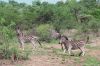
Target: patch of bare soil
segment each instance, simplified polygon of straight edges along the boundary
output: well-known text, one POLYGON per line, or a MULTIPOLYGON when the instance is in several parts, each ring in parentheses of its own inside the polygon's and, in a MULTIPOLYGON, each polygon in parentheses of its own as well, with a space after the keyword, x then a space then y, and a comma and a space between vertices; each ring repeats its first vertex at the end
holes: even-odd
POLYGON ((6 59, 1 60, 0 58, 0 66, 14 66, 10 60, 4 60, 6 59))
POLYGON ((60 64, 60 59, 54 57, 46 56, 39 56, 35 57, 36 56, 32 57, 30 61, 28 61, 23 65, 26 66, 65 66, 62 64, 60 64))
POLYGON ((87 54, 91 55, 89 56, 96 57, 99 61, 100 59, 100 50, 93 50, 87 54))
POLYGON ((100 46, 100 37, 96 38, 90 41, 92 42, 91 45, 92 46, 100 46))
POLYGON ((25 61, 21 61, 15 62, 13 65, 10 60, 0 60, 0 66, 65 66, 65 65, 61 63, 60 59, 56 57, 44 56, 34 56, 29 60, 25 61))
MULTIPOLYGON (((96 50, 92 49, 94 50, 88 49, 88 54, 91 56, 96 57, 99 61, 100 59, 100 49, 94 49, 96 50)), ((93 44, 92 42, 91 46, 96 48, 97 46, 97 48, 100 47, 100 37, 96 38, 98 39, 93 40, 93 44)))
POLYGON ((53 44, 55 45, 51 45, 51 48, 61 49, 61 48, 60 44, 53 44))

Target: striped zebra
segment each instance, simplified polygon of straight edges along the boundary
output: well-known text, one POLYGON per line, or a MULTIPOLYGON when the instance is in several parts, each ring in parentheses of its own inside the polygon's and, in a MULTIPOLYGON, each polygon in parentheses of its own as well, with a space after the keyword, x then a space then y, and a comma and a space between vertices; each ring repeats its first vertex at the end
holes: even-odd
POLYGON ((24 45, 26 41, 32 42, 31 43, 33 46, 33 48, 36 48, 36 42, 38 42, 40 46, 42 46, 39 40, 38 41, 38 37, 31 35, 26 36, 22 33, 24 32, 21 32, 20 28, 18 26, 16 29, 17 36, 20 44, 20 46, 24 51, 24 45))
POLYGON ((81 51, 80 55, 83 56, 84 56, 85 52, 85 41, 81 40, 69 40, 64 37, 66 36, 61 36, 60 39, 59 43, 63 45, 64 45, 64 54, 67 50, 70 56, 72 51, 73 50, 80 49, 81 51))

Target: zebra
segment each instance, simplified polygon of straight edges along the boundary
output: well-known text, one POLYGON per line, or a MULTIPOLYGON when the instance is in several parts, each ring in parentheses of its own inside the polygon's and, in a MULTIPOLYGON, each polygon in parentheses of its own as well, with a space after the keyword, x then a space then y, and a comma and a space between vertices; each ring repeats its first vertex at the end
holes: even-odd
POLYGON ((84 56, 85 54, 85 41, 83 40, 69 40, 64 37, 66 36, 61 36, 60 39, 59 43, 64 45, 64 54, 67 50, 70 56, 72 51, 73 50, 80 49, 81 51, 82 52, 78 55, 84 56))
POLYGON ((16 30, 18 40, 20 44, 20 49, 21 47, 24 51, 24 45, 26 41, 32 42, 31 43, 33 46, 33 48, 36 48, 36 42, 38 42, 41 47, 42 47, 42 46, 39 40, 38 41, 38 37, 31 35, 25 36, 22 31, 21 31, 19 27, 17 27, 16 30))

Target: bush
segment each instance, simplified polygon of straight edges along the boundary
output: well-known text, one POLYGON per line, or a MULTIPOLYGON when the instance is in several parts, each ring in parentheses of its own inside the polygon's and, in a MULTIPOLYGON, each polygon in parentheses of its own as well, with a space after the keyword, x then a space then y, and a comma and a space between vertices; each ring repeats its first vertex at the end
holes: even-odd
POLYGON ((93 32, 98 32, 98 31, 100 28, 100 21, 95 19, 93 20, 92 20, 88 23, 90 30, 91 28, 93 32))
POLYGON ((29 56, 32 51, 28 50, 23 50, 25 51, 18 49, 20 48, 16 45, 18 44, 9 44, 9 46, 6 45, 8 44, 2 44, 4 45, 0 45, 0 53, 1 53, 3 58, 8 59, 12 59, 12 56, 14 60, 16 60, 20 59, 25 60, 29 58, 29 56))
POLYGON ((0 26, 1 31, 0 32, 0 41, 1 39, 0 44, 0 56, 1 56, 6 59, 10 59, 14 60, 21 59, 28 59, 30 54, 30 51, 29 50, 25 51, 27 50, 24 51, 20 50, 17 44, 16 43, 15 41, 14 43, 15 39, 14 40, 15 36, 14 31, 10 28, 3 26, 1 28, 0 26))
POLYGON ((40 38, 40 40, 48 42, 50 42, 51 38, 50 39, 50 34, 51 36, 50 29, 54 28, 50 25, 48 24, 41 24, 43 25, 38 25, 40 26, 36 27, 36 31, 40 38))

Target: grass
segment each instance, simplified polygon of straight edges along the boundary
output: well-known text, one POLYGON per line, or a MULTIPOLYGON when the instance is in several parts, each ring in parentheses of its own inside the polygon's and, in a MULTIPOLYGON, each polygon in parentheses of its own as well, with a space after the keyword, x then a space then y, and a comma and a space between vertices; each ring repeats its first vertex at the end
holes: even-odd
POLYGON ((16 57, 16 59, 21 59, 25 60, 29 59, 29 57, 31 54, 32 53, 31 48, 24 47, 26 48, 24 51, 20 49, 17 43, 13 42, 14 43, 9 43, 7 46, 6 44, 0 45, 0 52, 2 52, 2 54, 3 58, 7 59, 11 59, 13 56, 13 58, 16 57))
POLYGON ((86 45, 86 48, 93 50, 100 50, 100 46, 94 46, 86 45))
POLYGON ((89 56, 88 56, 85 61, 84 60, 83 66, 100 66, 100 61, 98 60, 97 59, 97 58, 89 56))
MULTIPOLYGON (((26 56, 24 57, 25 59, 24 60, 29 58, 27 57, 31 54, 33 56, 50 56, 54 58, 55 57, 59 58, 60 60, 61 58, 60 62, 61 60, 61 64, 69 64, 69 62, 71 62, 73 63, 69 65, 72 66, 75 64, 75 66, 100 66, 100 62, 97 58, 90 55, 89 56, 87 51, 87 53, 84 57, 78 56, 78 55, 80 51, 78 52, 75 51, 74 54, 75 52, 75 56, 69 56, 68 53, 63 53, 63 49, 62 51, 61 48, 57 48, 51 47, 54 45, 52 44, 48 44, 44 43, 42 48, 38 47, 32 51, 31 52, 32 48, 31 44, 26 44, 24 52, 20 54, 26 54, 21 56, 26 56)), ((98 50, 100 47, 92 47, 89 45, 88 45, 85 47, 91 50, 91 51, 95 49, 96 50, 98 50)), ((19 66, 21 65, 16 65, 19 66)))
MULTIPOLYGON (((89 55, 85 55, 84 57, 78 56, 78 52, 75 53, 75 56, 68 56, 68 54, 67 53, 63 53, 63 51, 62 50, 58 48, 54 48, 50 49, 48 46, 48 49, 45 45, 45 48, 42 48, 48 50, 52 50, 52 54, 62 59, 61 63, 64 64, 68 59, 69 61, 72 60, 74 61, 74 64, 82 64, 82 66, 100 66, 100 61, 98 60, 96 59, 98 58, 92 57, 89 55), (77 54, 76 55, 76 53, 77 53, 77 54)), ((85 47, 92 50, 96 49, 96 50, 100 48, 100 47, 92 47, 88 45, 88 46, 85 47)), ((50 44, 49 45, 50 47, 50 44)))
POLYGON ((51 40, 50 44, 58 44, 59 41, 54 39, 52 40, 51 40))

